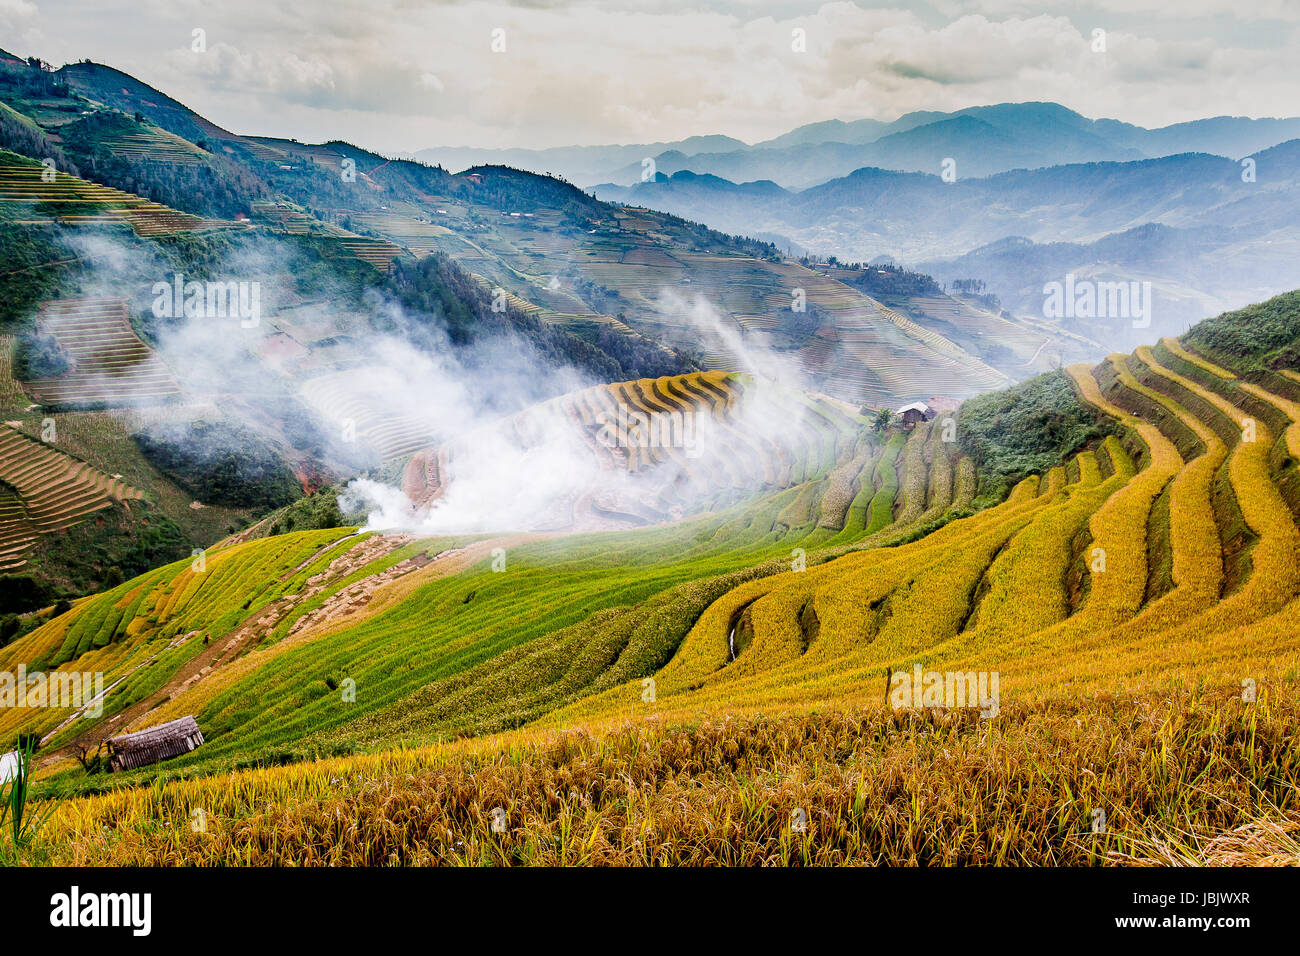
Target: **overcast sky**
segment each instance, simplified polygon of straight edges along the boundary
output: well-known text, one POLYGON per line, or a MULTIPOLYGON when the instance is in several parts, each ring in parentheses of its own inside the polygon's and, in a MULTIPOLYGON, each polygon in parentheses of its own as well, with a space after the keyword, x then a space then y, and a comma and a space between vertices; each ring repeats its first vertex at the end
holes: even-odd
POLYGON ((85 57, 123 69, 237 133, 288 136, 311 142, 343 138, 393 155, 435 145, 524 146, 671 141, 695 134, 724 133, 753 143, 815 120, 873 118, 887 120, 914 109, 950 109, 1007 101, 1054 100, 1085 114, 1156 126, 1213 115, 1288 116, 1300 112, 1300 0, 962 0, 899 0, 893 3, 792 3, 763 0, 595 0, 591 2, 422 0, 0 0, 0 48, 60 64, 85 57), (794 29, 805 30, 806 51, 792 50, 794 29), (192 50, 195 29, 205 30, 206 51, 192 50), (1094 30, 1105 30, 1105 52, 1094 52, 1094 30), (496 30, 504 31, 504 52, 492 51, 496 30))

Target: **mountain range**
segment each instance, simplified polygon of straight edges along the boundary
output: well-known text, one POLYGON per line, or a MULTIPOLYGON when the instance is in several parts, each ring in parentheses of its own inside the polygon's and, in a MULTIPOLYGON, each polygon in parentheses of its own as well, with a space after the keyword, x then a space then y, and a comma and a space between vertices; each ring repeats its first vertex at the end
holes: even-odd
MULTIPOLYGON (((1290 140, 1255 153, 1247 164, 1207 153, 1185 153, 1139 161, 1077 163, 945 181, 941 176, 866 168, 799 192, 769 181, 736 183, 711 175, 684 171, 629 186, 605 184, 594 189, 598 198, 687 216, 727 231, 746 229, 769 238, 781 248, 858 261, 893 260, 920 268, 945 281, 976 276, 1017 311, 1041 312, 1042 285, 1072 273, 1105 280, 1152 281, 1162 302, 1156 325, 1164 333, 1181 331, 1203 314, 1243 305, 1300 284, 1300 140, 1290 140)), ((1137 343, 1120 321, 1087 333, 1124 346, 1137 343)))
POLYGON ((750 145, 726 136, 699 136, 675 142, 612 146, 563 147, 538 150, 518 149, 430 148, 417 151, 416 158, 455 169, 482 164, 502 164, 563 176, 582 186, 609 183, 631 185, 641 181, 651 159, 655 170, 669 175, 685 170, 741 182, 768 180, 790 189, 802 189, 867 168, 940 174, 945 160, 952 159, 957 177, 983 177, 1010 170, 1095 162, 1125 162, 1199 151, 1236 160, 1300 135, 1300 118, 1213 117, 1151 129, 1112 119, 1089 119, 1057 103, 1029 102, 974 107, 952 112, 916 111, 889 122, 867 119, 848 122, 833 120, 805 125, 772 139, 750 145))

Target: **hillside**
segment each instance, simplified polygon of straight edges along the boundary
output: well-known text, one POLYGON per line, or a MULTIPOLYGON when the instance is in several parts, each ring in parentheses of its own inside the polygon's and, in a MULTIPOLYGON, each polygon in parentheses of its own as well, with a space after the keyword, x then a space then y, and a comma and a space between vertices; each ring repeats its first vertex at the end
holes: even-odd
MULTIPOLYGON (((1090 342, 958 303, 939 321, 903 292, 879 299, 857 271, 816 267, 781 254, 766 241, 721 233, 675 216, 603 203, 566 182, 497 165, 460 172, 385 157, 343 142, 316 144, 230 132, 122 71, 86 60, 57 69, 38 63, 0 63, 0 323, 9 380, 4 419, 34 437, 51 421, 58 451, 141 493, 136 507, 112 505, 73 535, 97 557, 86 564, 15 510, 13 576, 0 581, 7 593, 36 587, 8 610, 23 611, 117 583, 118 572, 137 573, 256 526, 271 507, 362 474, 398 475, 414 454, 584 384, 663 378, 699 369, 774 376, 858 407, 975 394, 1095 351, 1090 342), (250 312, 219 332, 196 302, 160 304, 157 287, 195 281, 220 296, 233 280, 250 312), (421 394, 431 377, 455 383, 446 398, 460 401, 470 380, 476 407, 447 407, 421 394)), ((732 142, 706 136, 677 144, 687 151, 727 148, 732 142)))
POLYGON ((105 671, 112 686, 102 718, 76 722, 56 707, 3 725, 44 734, 44 772, 92 790, 166 777, 162 788, 120 789, 73 802, 56 820, 57 858, 82 862, 690 862, 1125 863, 1182 855, 1212 861, 1228 831, 1257 834, 1239 852, 1260 863, 1300 812, 1294 705, 1300 672, 1300 480, 1300 292, 1200 324, 1187 335, 966 401, 956 415, 905 428, 860 424, 824 441, 795 483, 671 525, 573 535, 513 533, 427 538, 336 529, 274 536, 214 550, 202 571, 183 561, 80 604, 0 652, 0 665, 105 671), (106 732, 148 726, 193 713, 207 743, 157 770, 85 775, 72 757, 106 732), (978 707, 942 696, 899 695, 897 678, 918 670, 972 672, 997 681, 978 707), (162 825, 200 807, 214 822, 204 835, 162 825), (511 824, 500 841, 488 828, 489 808, 502 806, 511 824), (306 760, 298 765, 225 776, 232 768, 306 760), (788 819, 803 810, 809 834, 791 837, 788 819), (1108 827, 1088 829, 1100 806, 1108 827), (330 822, 356 820, 345 836, 330 822))
MULTIPOLYGON (((670 351, 688 352, 701 368, 747 372, 745 352, 770 346, 787 354, 812 385, 854 402, 902 402, 926 392, 963 396, 1006 381, 1007 373, 937 335, 894 322, 871 299, 781 256, 767 242, 718 233, 677 217, 604 204, 562 181, 494 165, 472 168, 452 177, 444 169, 380 156, 341 142, 310 145, 282 139, 238 136, 210 123, 175 101, 110 67, 85 61, 53 71, 6 70, 0 99, 41 128, 75 172, 85 166, 112 186, 139 189, 174 207, 214 221, 240 217, 271 231, 317 236, 385 271, 394 257, 443 253, 491 293, 502 292, 511 306, 542 323, 572 334, 621 363, 624 375, 686 370, 670 351), (888 374, 898 359, 905 368, 933 368, 935 379, 914 383, 888 374)), ((686 145, 699 149, 720 144, 706 138, 686 145)))

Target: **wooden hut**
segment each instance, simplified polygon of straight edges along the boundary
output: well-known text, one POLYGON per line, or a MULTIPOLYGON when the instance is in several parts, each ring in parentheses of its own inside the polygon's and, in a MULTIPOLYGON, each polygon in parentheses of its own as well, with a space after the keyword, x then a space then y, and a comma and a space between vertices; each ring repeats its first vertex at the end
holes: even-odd
POLYGON ((897 412, 905 427, 909 429, 921 422, 928 421, 934 418, 934 412, 923 402, 915 402, 900 408, 897 412))
POLYGON ((186 716, 148 729, 107 739, 110 771, 115 771, 138 768, 191 752, 205 742, 194 716, 186 716))

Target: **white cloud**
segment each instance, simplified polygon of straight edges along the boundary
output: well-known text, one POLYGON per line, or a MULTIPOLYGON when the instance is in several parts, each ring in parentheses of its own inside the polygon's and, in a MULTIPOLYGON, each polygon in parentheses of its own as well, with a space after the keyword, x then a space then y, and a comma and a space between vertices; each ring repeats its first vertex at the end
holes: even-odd
MULTIPOLYGON (((1216 114, 1289 115, 1295 112, 1296 30, 1300 6, 1288 0, 1189 0, 1177 9, 1158 9, 1164 0, 1097 0, 1091 3, 1007 0, 908 2, 870 9, 840 1, 801 10, 787 3, 590 2, 569 4, 392 0, 359 0, 346 6, 233 0, 218 7, 196 2, 44 0, 34 23, 58 23, 49 50, 20 50, 60 61, 88 56, 134 73, 232 130, 316 140, 346 138, 385 152, 406 152, 432 145, 525 146, 670 140, 697 134, 725 133, 753 142, 823 118, 892 118, 911 109, 950 109, 992 102, 1052 99, 1086 114, 1159 125, 1216 114), (190 52, 190 31, 198 25, 207 31, 208 53, 190 52), (1100 24, 1108 30, 1106 54, 1091 52, 1091 29, 1100 24), (791 51, 791 29, 807 33, 807 53, 791 51), (492 30, 505 30, 506 53, 491 52, 492 30)), ((0 10, 28 10, 28 0, 0 0, 0 10)))
MULTIPOLYGON (((19 46, 9 38, 15 38, 25 45, 31 45, 39 42, 40 34, 35 26, 38 15, 38 7, 27 0, 0 0, 0 34, 7 49, 10 44, 19 46)), ((32 55, 21 49, 11 49, 7 51, 18 55, 32 55)))

